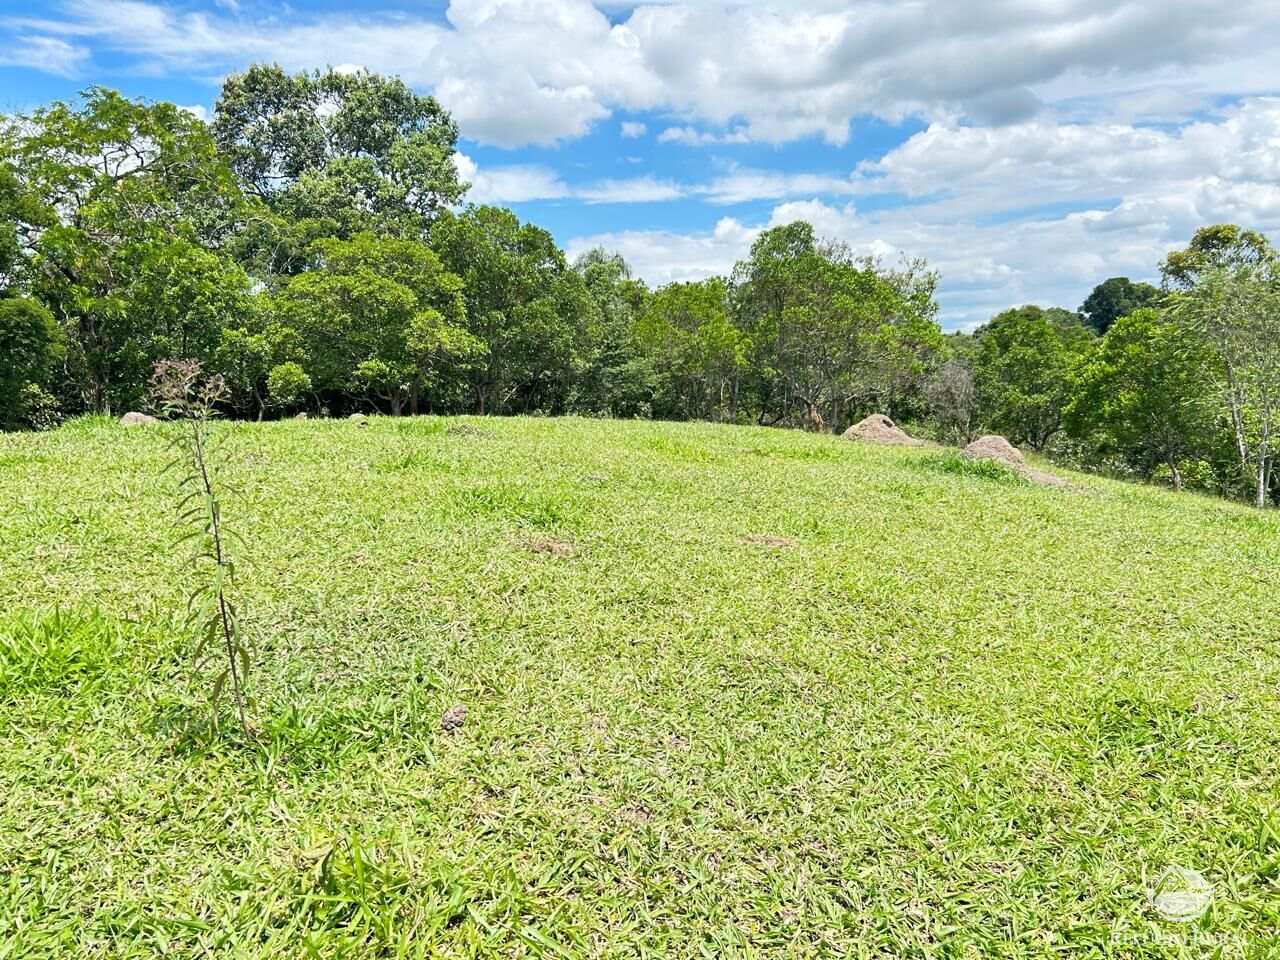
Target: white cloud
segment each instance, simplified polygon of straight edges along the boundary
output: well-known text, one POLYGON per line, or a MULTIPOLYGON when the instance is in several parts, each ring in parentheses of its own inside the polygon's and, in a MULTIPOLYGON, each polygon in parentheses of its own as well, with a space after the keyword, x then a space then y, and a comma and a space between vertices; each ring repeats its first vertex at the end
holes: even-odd
POLYGON ((196 104, 196 105, 179 106, 180 109, 193 115, 203 122, 207 123, 211 121, 212 117, 212 112, 208 106, 196 104))
POLYGON ((683 2, 642 4, 611 19, 586 0, 451 0, 446 24, 406 14, 296 13, 261 19, 235 12, 190 12, 148 0, 65 0, 57 15, 8 18, 10 32, 28 38, 25 62, 65 72, 68 53, 50 45, 89 41, 151 69, 220 71, 271 59, 291 68, 327 63, 362 64, 433 89, 457 116, 467 137, 501 145, 544 144, 580 136, 615 109, 664 111, 684 123, 663 132, 669 139, 690 142, 739 137, 776 142, 814 135, 843 144, 854 116, 871 113, 892 121, 911 114, 938 121, 963 116, 984 124, 1022 122, 1039 112, 1044 101, 1102 92, 1101 81, 1133 95, 1178 75, 1178 97, 1144 106, 1131 98, 1125 110, 1177 110, 1218 91, 1221 83, 1276 87, 1275 61, 1266 59, 1280 37, 1280 6, 1268 0, 1242 0, 1225 7, 1209 0, 1056 0, 1051 3, 864 0, 855 3, 815 0, 804 6, 783 3, 683 2))
POLYGON ((565 250, 571 259, 595 245, 623 252, 637 274, 653 284, 701 279, 716 274, 726 274, 749 247, 761 228, 747 226, 733 218, 726 217, 718 221, 713 230, 706 232, 684 233, 639 230, 608 232, 572 239, 565 250))
POLYGON ((642 203, 668 201, 680 198, 686 195, 687 189, 670 181, 659 180, 650 176, 643 176, 634 178, 607 180, 579 189, 576 193, 578 197, 590 203, 642 203))
POLYGON ((455 154, 455 165, 461 178, 473 184, 466 198, 471 202, 497 204, 572 198, 593 204, 616 203, 629 204, 667 201, 684 196, 687 191, 679 185, 648 176, 620 179, 609 179, 571 186, 565 183, 553 169, 539 165, 503 165, 481 168, 466 154, 455 154))
POLYGON ((637 138, 642 137, 647 131, 647 127, 643 122, 625 121, 621 124, 620 131, 622 138, 637 138))
POLYGON ((455 154, 455 165, 461 178, 472 185, 466 198, 472 202, 490 204, 514 203, 548 199, 559 199, 569 195, 569 191, 554 170, 540 165, 509 165, 481 170, 466 154, 455 154))
POLYGON ((1170 130, 1121 124, 1059 124, 1047 118, 1000 128, 960 127, 941 123, 915 135, 877 161, 860 164, 856 175, 860 193, 899 191, 913 197, 947 197, 932 208, 939 217, 1015 210, 1026 206, 1113 199, 1162 193, 1183 197, 1198 193, 1209 196, 1223 184, 1280 183, 1280 98, 1252 98, 1223 111, 1219 117, 1170 130))
POLYGON ((861 187, 852 178, 819 174, 783 172, 757 169, 734 168, 729 172, 696 190, 710 202, 717 204, 731 204, 759 200, 771 200, 797 196, 811 196, 816 194, 843 195, 858 192, 861 187))
POLYGON ((688 126, 674 126, 664 129, 658 136, 659 142, 668 143, 672 142, 690 146, 704 146, 716 144, 740 144, 750 142, 750 135, 742 128, 722 133, 717 133, 688 126))
POLYGON ((12 37, 7 46, 0 49, 0 65, 34 68, 43 72, 65 77, 75 76, 90 56, 90 49, 80 44, 71 43, 61 38, 44 35, 28 35, 12 37))
MULTIPOLYGON (((812 195, 777 204, 767 219, 727 233, 618 232, 573 240, 572 248, 610 243, 634 259, 638 274, 655 283, 725 271, 747 251, 756 230, 798 219, 809 220, 821 235, 845 240, 862 252, 895 258, 898 252, 925 256, 944 273, 941 295, 947 325, 969 328, 1008 306, 1029 301, 1075 308, 1095 283, 1116 274, 1154 280, 1159 261, 1205 223, 1236 222, 1271 233, 1280 232, 1280 99, 1254 98, 1223 111, 1219 117, 1170 130, 1120 124, 1057 124, 1047 118, 995 129, 936 124, 846 179, 755 171, 733 171, 720 181, 720 197, 789 197, 813 187, 812 195), (833 202, 831 197, 902 190, 921 201, 863 213, 852 202, 833 202)), ((715 200, 714 184, 692 189, 715 200)))

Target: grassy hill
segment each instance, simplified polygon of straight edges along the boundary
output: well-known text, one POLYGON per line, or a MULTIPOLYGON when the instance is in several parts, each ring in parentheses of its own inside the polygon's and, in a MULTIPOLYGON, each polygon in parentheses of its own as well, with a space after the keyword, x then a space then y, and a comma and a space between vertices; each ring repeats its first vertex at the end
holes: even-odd
POLYGON ((771 429, 577 420, 373 419, 224 426, 240 493, 226 513, 243 538, 239 588, 261 659, 252 683, 260 741, 248 747, 183 721, 205 715, 178 624, 192 583, 172 534, 173 489, 162 432, 85 419, 47 435, 0 436, 0 957, 771 956, 1035 957, 1270 956, 1280 949, 1280 520, 1233 504, 1087 478, 1072 492, 962 467, 938 450, 883 448, 771 429), (1198 925, 1172 924, 1153 913, 1144 888, 1169 863, 1197 869, 1215 884, 1215 903, 1198 925), (441 730, 441 714, 457 703, 470 710, 460 730, 441 730))

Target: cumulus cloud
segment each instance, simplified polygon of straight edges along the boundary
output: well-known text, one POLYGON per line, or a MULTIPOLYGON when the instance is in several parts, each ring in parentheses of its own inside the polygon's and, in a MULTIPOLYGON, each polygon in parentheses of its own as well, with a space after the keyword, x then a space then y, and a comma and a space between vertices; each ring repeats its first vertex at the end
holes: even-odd
POLYGON ((856 251, 894 263, 899 255, 924 256, 944 274, 940 297, 945 328, 970 330, 1007 306, 1028 302, 1076 307, 1093 285, 1108 276, 1150 277, 1158 260, 1179 241, 1180 235, 1170 223, 1148 224, 1144 231, 1111 234, 1112 241, 1100 243, 1091 227, 1107 214, 1101 211, 1074 213, 1061 218, 1006 223, 998 227, 964 222, 944 233, 899 211, 875 217, 861 216, 852 205, 838 206, 814 199, 777 204, 766 219, 752 224, 725 217, 709 232, 618 231, 574 238, 568 245, 572 253, 599 245, 622 252, 640 275, 652 283, 689 280, 730 272, 734 263, 748 254, 752 240, 764 229, 802 219, 813 223, 820 236, 848 241, 856 251))
MULTIPOLYGON (((823 236, 846 240, 861 252, 894 259, 899 252, 925 256, 943 272, 944 321, 951 327, 972 327, 1006 306, 1029 301, 1075 308, 1095 283, 1115 274, 1154 280, 1159 260, 1205 222, 1237 222, 1271 233, 1280 229, 1280 98, 1251 98, 1222 111, 1218 117, 1171 129, 1119 124, 1060 124, 1044 118, 994 129, 938 124, 916 135, 877 161, 862 164, 851 179, 735 170, 740 189, 725 189, 721 196, 796 196, 811 188, 814 195, 777 203, 767 218, 754 222, 733 221, 738 229, 681 235, 658 231, 617 232, 573 240, 574 249, 606 242, 635 259, 638 273, 655 283, 727 271, 748 249, 758 230, 798 219, 809 220, 823 236), (863 213, 853 201, 832 201, 837 195, 870 196, 899 191, 919 200, 863 213)), ((691 190, 714 199, 711 184, 691 190)))
POLYGON ((842 3, 814 0, 807 4, 711 2, 642 3, 612 19, 587 0, 451 0, 445 23, 405 14, 295 13, 259 19, 229 8, 205 13, 145 0, 65 0, 52 15, 8 18, 8 30, 27 39, 26 63, 66 69, 55 45, 93 42, 153 69, 228 70, 254 60, 275 60, 294 68, 318 63, 359 63, 434 89, 473 139, 510 146, 575 138, 616 109, 663 111, 682 120, 663 134, 680 143, 726 135, 776 142, 811 136, 846 143, 852 117, 869 113, 892 120, 913 114, 933 120, 962 117, 985 124, 1023 123, 1040 111, 1051 86, 1057 100, 1101 81, 1121 86, 1177 69, 1196 95, 1195 75, 1268 55, 1280 35, 1280 7, 1268 0, 1243 0, 1225 7, 1208 0, 1059 0, 1051 4, 875 0, 842 3))
POLYGON ((595 246, 621 251, 638 274, 653 284, 701 279, 717 274, 727 274, 763 228, 759 225, 749 226, 732 217, 720 218, 711 231, 686 233, 638 230, 606 232, 575 238, 568 243, 567 250, 570 259, 595 246))
POLYGON ((621 124, 620 131, 622 137, 632 139, 642 137, 647 131, 647 125, 641 122, 629 121, 625 121, 621 124))
POLYGON ((1058 123, 1048 118, 999 128, 937 124, 913 136, 878 160, 859 164, 856 179, 859 193, 898 191, 912 197, 941 197, 951 201, 934 208, 941 216, 1016 209, 1025 206, 1104 199, 1162 191, 1173 196, 1210 195, 1225 185, 1280 183, 1280 98, 1250 98, 1223 110, 1218 117, 1171 129, 1125 124, 1058 123))
POLYGON ((455 155, 454 162, 460 178, 472 185, 466 199, 477 203, 496 204, 525 202, 534 200, 557 199, 568 196, 570 191, 555 171, 545 166, 516 164, 482 169, 467 155, 460 153, 455 155))
POLYGON ((210 108, 204 105, 197 104, 195 105, 179 105, 179 109, 191 114, 200 120, 206 123, 210 122, 212 118, 212 112, 210 108))

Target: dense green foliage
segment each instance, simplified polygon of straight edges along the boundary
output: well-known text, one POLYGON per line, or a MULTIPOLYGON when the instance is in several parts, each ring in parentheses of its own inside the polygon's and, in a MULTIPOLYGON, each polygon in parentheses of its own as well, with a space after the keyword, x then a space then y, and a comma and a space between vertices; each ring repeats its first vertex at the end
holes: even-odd
POLYGON ((1158 288, 1146 283, 1135 283, 1126 277, 1115 277, 1107 280, 1095 287, 1080 308, 1080 313, 1088 325, 1098 334, 1105 334, 1117 320, 1139 309, 1156 305, 1160 295, 1158 288))
POLYGON ((1156 310, 1144 307, 1118 319, 1081 365, 1065 415, 1071 427, 1080 435, 1093 431, 1100 445, 1149 474, 1162 465, 1167 467, 1175 487, 1182 487, 1181 465, 1204 456, 1204 425, 1211 422, 1211 387, 1198 355, 1198 346, 1182 327, 1165 318, 1156 310))
MULTIPOLYGON (((321 235, 347 237, 367 229, 408 238, 419 237, 437 212, 460 199, 467 186, 459 181, 453 159, 458 127, 433 98, 419 96, 399 79, 388 79, 361 71, 288 74, 277 66, 254 66, 225 80, 212 129, 224 158, 249 193, 266 204, 274 232, 265 235, 297 256, 302 252, 301 239, 321 235)), ((264 260, 269 265, 290 267, 296 263, 279 248, 264 260)), ((260 240, 263 235, 255 228, 249 237, 260 240)))
POLYGON ((982 400, 985 423, 1017 444, 1024 444, 1041 451, 1062 428, 1062 411, 1071 387, 1071 372, 1090 345, 1089 334, 1074 315, 1060 309, 1044 310, 1036 306, 1025 306, 1000 313, 979 331, 974 361, 977 390, 982 400))
POLYGON ((1004 311, 972 333, 943 336, 938 323, 937 274, 919 259, 885 266, 796 222, 765 229, 728 276, 649 289, 618 254, 592 249, 570 264, 548 232, 496 207, 468 205, 455 162, 456 124, 433 98, 418 95, 401 81, 356 70, 290 74, 276 66, 257 66, 226 79, 211 125, 170 104, 132 101, 101 87, 0 124, 0 349, 8 354, 0 391, 0 426, 41 427, 81 412, 119 413, 142 404, 149 372, 162 359, 195 359, 229 386, 224 413, 253 419, 310 413, 570 413, 800 426, 837 432, 869 413, 883 412, 934 439, 962 443, 985 431, 1091 468, 1171 481, 1267 504, 1280 496, 1275 462, 1280 430, 1280 268, 1267 238, 1231 225, 1207 227, 1163 262, 1164 290, 1116 276, 1099 283, 1077 312, 1028 304, 1004 311))
POLYGON ((36 301, 23 297, 1 297, 0 303, 0 429, 14 429, 29 425, 39 425, 41 410, 47 408, 49 400, 40 385, 48 380, 54 365, 64 352, 62 333, 49 311, 36 301))
POLYGON ((1280 517, 1221 501, 1076 475, 1083 493, 1052 490, 936 450, 870 447, 792 430, 583 419, 372 417, 367 427, 341 420, 215 426, 229 455, 227 519, 253 547, 238 557, 239 594, 260 653, 253 689, 258 736, 246 745, 176 723, 206 713, 175 622, 198 575, 171 548, 173 491, 164 436, 89 418, 44 434, 0 435, 0 847, 13 873, 1 900, 0 953, 26 959, 98 958, 749 957, 1123 958, 1180 956, 1159 946, 1172 927, 1151 912, 1145 888, 1171 862, 1200 869, 1217 887, 1212 909, 1194 933, 1261 959, 1280 951, 1276 859, 1280 854, 1280 738, 1274 712, 1280 665, 1274 570, 1280 562, 1280 517), (470 709, 461 729, 442 731, 441 716, 456 703, 470 709))

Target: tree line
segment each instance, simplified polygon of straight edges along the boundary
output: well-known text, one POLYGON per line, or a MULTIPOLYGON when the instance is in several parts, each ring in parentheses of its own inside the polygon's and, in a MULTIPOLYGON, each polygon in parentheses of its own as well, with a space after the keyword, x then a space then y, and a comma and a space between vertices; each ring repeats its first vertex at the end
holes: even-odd
POLYGON ((1082 466, 1239 495, 1263 505, 1275 499, 1278 257, 1265 237, 1229 225, 1207 228, 1163 263, 1161 289, 1115 277, 1098 286, 1078 311, 1026 306, 1003 312, 971 334, 944 335, 938 323, 937 275, 923 259, 888 265, 821 238, 803 221, 765 230, 729 276, 650 289, 617 253, 593 249, 570 263, 548 232, 502 208, 468 203, 454 160, 458 128, 439 104, 392 77, 331 71, 291 74, 276 66, 256 66, 226 79, 209 123, 171 104, 133 100, 101 87, 0 122, 0 427, 40 428, 84 412, 114 414, 141 406, 156 362, 194 359, 226 381, 225 413, 254 420, 298 413, 534 413, 695 419, 836 429, 877 410, 939 440, 962 442, 985 430, 1082 466))

